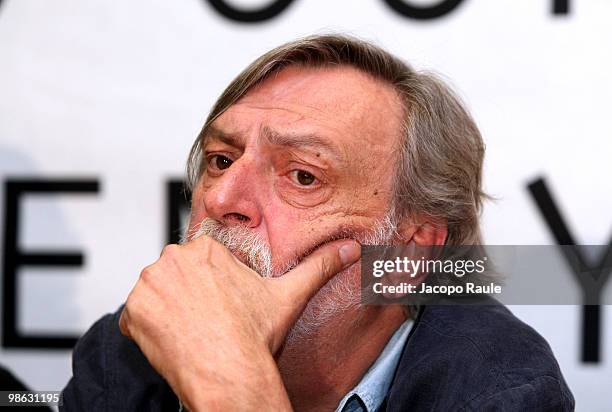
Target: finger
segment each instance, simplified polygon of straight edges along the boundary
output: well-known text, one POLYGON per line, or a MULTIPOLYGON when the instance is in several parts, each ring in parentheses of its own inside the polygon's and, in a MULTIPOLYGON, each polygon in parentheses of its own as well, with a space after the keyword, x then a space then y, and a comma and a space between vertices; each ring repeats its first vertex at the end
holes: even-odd
POLYGON ((202 235, 184 244, 176 246, 177 245, 168 245, 176 249, 180 248, 184 250, 193 253, 200 258, 223 255, 229 256, 233 256, 228 248, 214 238, 206 235, 202 235))
POLYGON ((197 237, 187 242, 179 245, 186 248, 200 248, 206 245, 223 245, 214 238, 208 235, 202 235, 197 237))
POLYGON ((292 270, 280 278, 274 279, 281 283, 284 292, 290 300, 302 305, 299 309, 301 310, 308 300, 332 277, 339 272, 348 267, 357 261, 361 254, 360 244, 353 240, 343 240, 326 244, 320 247, 292 270))

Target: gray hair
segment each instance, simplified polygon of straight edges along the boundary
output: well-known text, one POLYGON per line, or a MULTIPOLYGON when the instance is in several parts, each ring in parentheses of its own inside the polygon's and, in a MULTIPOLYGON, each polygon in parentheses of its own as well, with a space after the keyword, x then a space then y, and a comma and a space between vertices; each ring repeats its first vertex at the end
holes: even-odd
POLYGON ((392 86, 403 103, 404 119, 402 129, 403 140, 394 185, 394 199, 391 207, 396 211, 398 219, 422 216, 447 225, 448 233, 446 241, 447 245, 482 244, 479 220, 483 200, 488 196, 481 190, 482 170, 485 147, 478 128, 459 97, 433 73, 414 70, 411 66, 379 47, 365 41, 345 35, 328 34, 306 37, 280 46, 259 57, 234 79, 217 100, 190 152, 187 168, 187 185, 192 191, 203 171, 202 142, 212 122, 253 88, 272 75, 291 65, 318 67, 344 65, 353 67, 392 86))

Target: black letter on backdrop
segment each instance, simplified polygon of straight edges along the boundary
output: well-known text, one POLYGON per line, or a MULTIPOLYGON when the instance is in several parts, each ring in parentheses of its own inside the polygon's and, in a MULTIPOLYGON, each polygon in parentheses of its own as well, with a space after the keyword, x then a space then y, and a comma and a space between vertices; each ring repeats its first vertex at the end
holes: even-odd
POLYGON ((445 0, 431 6, 416 6, 409 3, 404 0, 384 0, 387 5, 389 6, 395 11, 403 16, 419 20, 427 20, 441 17, 453 11, 463 0, 445 0))
MULTIPOLYGON (((600 363, 601 310, 599 304, 601 300, 601 292, 609 278, 612 259, 612 240, 611 240, 599 263, 595 265, 589 265, 579 247, 562 247, 563 254, 580 286, 583 294, 582 331, 582 361, 588 363, 600 363)), ((529 190, 547 224, 551 230, 558 244, 562 245, 577 246, 544 180, 540 177, 528 185, 529 190)))
POLYGON ((167 232, 167 242, 175 244, 180 241, 181 234, 183 230, 181 222, 181 211, 188 210, 191 200, 191 194, 185 188, 184 182, 180 180, 170 180, 167 184, 167 205, 168 209, 167 232))
POLYGON ((225 17, 236 22, 245 23, 257 23, 272 19, 284 11, 294 0, 274 0, 268 5, 258 9, 244 10, 228 4, 225 0, 208 0, 211 6, 219 13, 225 17))
POLYGON ((553 11, 552 9, 553 14, 557 15, 564 14, 569 14, 569 0, 553 0, 553 11))
POLYGON ((42 193, 46 194, 67 193, 97 193, 100 187, 97 180, 6 180, 5 185, 5 228, 4 239, 3 292, 2 306, 3 316, 3 346, 7 348, 54 348, 59 349, 72 348, 77 340, 77 336, 65 335, 43 335, 27 336, 19 334, 16 324, 21 306, 18 301, 17 278, 17 268, 25 266, 82 266, 84 259, 82 253, 75 251, 59 253, 52 253, 40 251, 24 252, 18 249, 19 241, 18 232, 20 215, 19 210, 20 198, 27 193, 42 193))

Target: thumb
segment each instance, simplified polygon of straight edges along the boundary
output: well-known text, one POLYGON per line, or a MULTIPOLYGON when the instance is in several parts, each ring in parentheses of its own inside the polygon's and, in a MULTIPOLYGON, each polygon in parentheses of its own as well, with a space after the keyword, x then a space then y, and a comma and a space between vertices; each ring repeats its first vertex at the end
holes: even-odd
POLYGON ((344 239, 346 240, 331 242, 320 247, 306 258, 297 266, 283 276, 274 280, 281 282, 281 287, 289 300, 294 303, 299 314, 310 298, 336 274, 356 262, 359 258, 361 254, 360 244, 353 240, 344 239))

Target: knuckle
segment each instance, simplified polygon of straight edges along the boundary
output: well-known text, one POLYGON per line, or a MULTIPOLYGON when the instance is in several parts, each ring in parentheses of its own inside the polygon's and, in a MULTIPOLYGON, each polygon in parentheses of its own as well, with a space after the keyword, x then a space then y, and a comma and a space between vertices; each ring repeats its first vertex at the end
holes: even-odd
POLYGON ((177 256, 180 247, 178 245, 174 244, 169 244, 164 247, 162 251, 161 256, 167 258, 173 258, 177 256))
POLYGON ((331 275, 337 272, 341 267, 340 261, 338 256, 334 255, 335 256, 326 255, 321 258, 320 269, 320 273, 325 276, 331 275))
POLYGON ((137 313, 138 305, 137 299, 135 299, 133 292, 128 298, 125 303, 124 309, 123 310, 123 314, 124 322, 129 323, 132 314, 133 315, 136 311, 137 313))
POLYGON ((199 238, 198 239, 198 246, 204 253, 206 255, 210 253, 214 252, 219 243, 215 240, 209 236, 205 235, 204 235, 199 238))
POLYGON ((151 281, 153 276, 154 276, 154 271, 152 266, 147 266, 141 271, 140 276, 140 280, 147 282, 151 281))
POLYGON ((224 248, 222 244, 215 239, 211 237, 207 236, 205 236, 206 239, 205 244, 209 249, 216 252, 217 251, 221 248, 224 248))
POLYGON ((327 274, 331 271, 332 267, 331 261, 329 257, 325 256, 321 258, 320 263, 320 272, 323 276, 327 274))
POLYGON ((142 294, 142 292, 138 287, 131 292, 126 301, 124 307, 123 311, 126 316, 126 321, 130 321, 137 320, 146 310, 146 303, 142 294))
POLYGON ((198 244, 201 246, 209 247, 214 241, 210 236, 206 235, 203 235, 198 238, 197 239, 198 244))
POLYGON ((227 257, 232 256, 230 250, 225 246, 221 243, 215 239, 207 236, 207 239, 205 243, 205 251, 206 251, 203 255, 209 260, 214 260, 215 257, 221 257, 219 256, 227 257))

